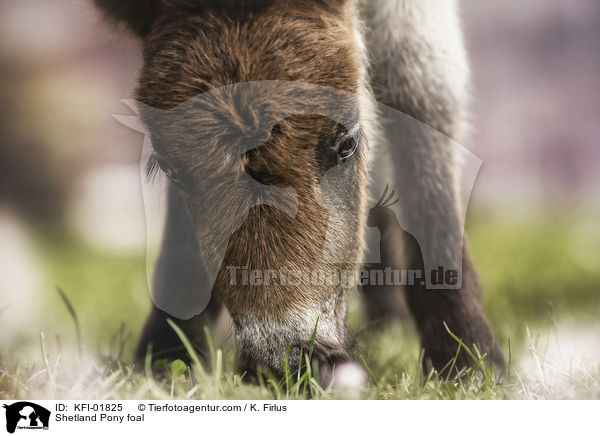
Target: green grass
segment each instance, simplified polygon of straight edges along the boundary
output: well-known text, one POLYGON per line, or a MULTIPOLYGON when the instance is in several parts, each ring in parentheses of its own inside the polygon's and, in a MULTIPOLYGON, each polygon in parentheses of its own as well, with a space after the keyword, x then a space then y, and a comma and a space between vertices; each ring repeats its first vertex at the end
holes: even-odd
MULTIPOLYGON (((468 228, 470 246, 480 274, 486 313, 495 330, 501 337, 521 341, 525 338, 523 334, 526 323, 540 327, 554 325, 558 319, 577 318, 583 323, 600 321, 600 261, 595 269, 584 268, 577 259, 577 247, 573 240, 573 230, 578 227, 578 219, 550 218, 499 222, 482 216, 472 220, 468 228)), ((600 254, 598 247, 593 245, 593 250, 600 254)))
MULTIPOLYGON (((0 396, 4 398, 121 399, 332 399, 347 397, 325 389, 319 384, 317 367, 311 363, 309 353, 304 354, 307 364, 295 373, 286 366, 285 377, 278 379, 266 370, 260 371, 258 385, 243 382, 244 374, 236 373, 234 353, 212 349, 207 363, 199 357, 193 346, 181 331, 173 325, 192 358, 189 366, 180 360, 156 362, 151 366, 149 356, 143 365, 136 366, 116 361, 101 363, 73 352, 62 354, 53 352, 47 347, 45 336, 40 337, 40 360, 30 365, 17 364, 0 370, 0 396)), ((413 360, 411 351, 405 357, 401 347, 390 352, 389 341, 395 334, 403 333, 401 324, 396 324, 392 329, 381 333, 370 359, 377 357, 375 366, 370 366, 363 355, 370 379, 367 387, 351 391, 349 395, 353 398, 376 399, 499 399, 510 398, 511 383, 499 384, 492 368, 485 367, 481 357, 474 357, 474 368, 450 379, 441 379, 434 373, 426 374, 422 372, 419 356, 413 360)))
MULTIPOLYGON (((258 385, 249 385, 236 369, 234 345, 228 342, 223 348, 211 344, 207 361, 199 358, 182 332, 177 332, 193 358, 189 367, 180 361, 133 366, 130 362, 135 341, 150 306, 146 288, 144 253, 117 254, 97 251, 70 237, 42 234, 37 242, 48 278, 47 309, 40 328, 45 333, 36 340, 0 350, 0 398, 129 399, 185 399, 338 399, 341 394, 324 389, 319 383, 318 372, 306 349, 305 364, 299 372, 287 372, 281 380, 265 371, 260 374, 258 385)), ((343 395, 371 399, 506 399, 529 398, 600 398, 600 361, 566 365, 547 353, 549 344, 559 336, 565 320, 576 320, 580 326, 598 328, 597 319, 600 314, 599 271, 581 266, 573 252, 570 222, 550 219, 501 223, 479 216, 469 224, 470 245, 482 279, 486 312, 510 360, 502 379, 483 363, 476 350, 460 350, 473 353, 474 369, 450 379, 423 373, 417 336, 410 325, 395 320, 376 330, 365 328, 360 300, 353 303, 349 319, 360 346, 355 353, 368 371, 368 384, 363 388, 343 395)))

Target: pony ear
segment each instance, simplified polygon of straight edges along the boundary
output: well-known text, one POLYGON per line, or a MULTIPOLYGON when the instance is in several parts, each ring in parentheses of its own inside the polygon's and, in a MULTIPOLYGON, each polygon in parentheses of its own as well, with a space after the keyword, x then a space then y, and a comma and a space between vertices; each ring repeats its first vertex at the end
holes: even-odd
POLYGON ((153 22, 158 15, 161 3, 161 0, 93 0, 94 4, 101 13, 111 21, 118 24, 125 25, 128 29, 138 36, 143 38, 147 35, 153 22))

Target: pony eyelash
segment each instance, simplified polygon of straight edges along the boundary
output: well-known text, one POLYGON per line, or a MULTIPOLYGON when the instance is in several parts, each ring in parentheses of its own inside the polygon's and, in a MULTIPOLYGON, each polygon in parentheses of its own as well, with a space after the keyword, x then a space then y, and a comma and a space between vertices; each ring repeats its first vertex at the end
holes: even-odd
POLYGON ((146 178, 148 182, 153 182, 161 168, 158 158, 154 152, 150 156, 145 168, 146 172, 146 178))

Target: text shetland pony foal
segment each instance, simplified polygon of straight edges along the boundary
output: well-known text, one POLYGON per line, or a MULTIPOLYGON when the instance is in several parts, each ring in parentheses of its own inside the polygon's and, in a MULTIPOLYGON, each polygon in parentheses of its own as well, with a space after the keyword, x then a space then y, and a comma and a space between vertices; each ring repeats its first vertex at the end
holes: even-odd
MULTIPOLYGON (((232 282, 231 270, 265 271, 278 269, 310 270, 355 268, 361 263, 367 207, 367 171, 373 148, 388 146, 400 213, 398 219, 374 213, 372 226, 382 227, 382 247, 394 249, 380 260, 398 268, 432 270, 429 259, 435 258, 464 271, 457 290, 428 290, 425 282, 402 288, 418 328, 427 361, 440 370, 455 355, 458 344, 447 334, 444 323, 467 344, 493 357, 497 366, 503 367, 503 355, 483 314, 477 277, 466 248, 462 249, 462 224, 455 181, 454 141, 463 139, 468 72, 454 0, 175 0, 94 0, 97 7, 111 20, 123 24, 143 41, 144 62, 136 95, 143 106, 170 114, 162 118, 141 111, 155 149, 153 161, 171 178, 166 229, 154 283, 155 301, 197 292, 208 271, 216 271, 210 303, 203 312, 177 322, 199 347, 203 347, 202 326, 213 324, 224 306, 233 318, 242 364, 251 373, 259 364, 281 375, 288 346, 290 367, 301 365, 300 350, 314 349, 313 356, 320 361, 325 385, 329 382, 333 365, 348 359, 344 322, 349 290, 335 282, 257 280, 253 284, 232 282), (330 104, 344 113, 339 119, 316 112, 287 113, 278 99, 281 90, 253 92, 262 103, 260 111, 251 98, 240 96, 236 85, 264 81, 310 84, 345 93, 330 104), (247 175, 260 184, 295 194, 296 213, 285 213, 273 206, 248 202, 248 191, 231 188, 233 182, 222 174, 238 178, 247 175), (371 88, 377 101, 418 120, 414 125, 392 122, 379 113, 379 132, 376 138, 370 122, 374 116, 371 88), (268 131, 240 153, 230 151, 249 137, 245 130, 265 118, 264 108, 286 115, 265 124, 268 131), (322 254, 327 242, 335 248, 337 262, 327 261, 322 254), (190 105, 196 96, 223 89, 228 91, 190 105), (343 174, 342 181, 324 189, 329 173, 343 174), (225 239, 221 258, 212 254, 218 244, 215 234, 225 239), (415 237, 405 237, 399 223, 415 237), (235 222, 236 210, 244 218, 235 222)), ((138 355, 144 355, 150 342, 155 353, 176 351, 181 344, 166 321, 170 315, 155 306, 147 322, 138 347, 138 355)), ((459 355, 457 367, 472 364, 465 352, 459 355)))

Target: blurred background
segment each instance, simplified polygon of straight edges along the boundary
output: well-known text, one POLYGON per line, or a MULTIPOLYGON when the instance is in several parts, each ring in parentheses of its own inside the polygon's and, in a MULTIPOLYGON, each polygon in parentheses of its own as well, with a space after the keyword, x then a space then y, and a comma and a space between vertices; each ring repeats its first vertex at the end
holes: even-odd
MULTIPOLYGON (((146 228, 139 170, 142 135, 116 122, 111 114, 132 114, 119 100, 132 97, 141 60, 138 43, 127 35, 112 32, 84 0, 0 0, 0 326, 0 357, 5 359, 42 331, 67 341, 74 336, 71 319, 55 288, 60 287, 71 302, 79 318, 85 344, 105 355, 128 358, 149 306, 145 265, 146 228), (125 347, 114 351, 114 335, 130 336, 125 347)), ((484 160, 469 208, 467 230, 484 287, 485 308, 505 347, 509 338, 516 344, 524 341, 526 325, 553 334, 575 350, 571 354, 600 363, 597 347, 600 336, 600 90, 600 3, 596 0, 462 0, 462 13, 473 72, 472 139, 466 146, 484 160)))

